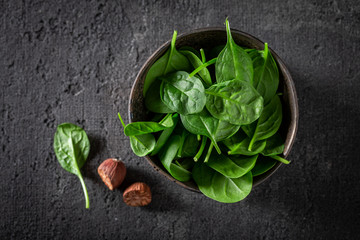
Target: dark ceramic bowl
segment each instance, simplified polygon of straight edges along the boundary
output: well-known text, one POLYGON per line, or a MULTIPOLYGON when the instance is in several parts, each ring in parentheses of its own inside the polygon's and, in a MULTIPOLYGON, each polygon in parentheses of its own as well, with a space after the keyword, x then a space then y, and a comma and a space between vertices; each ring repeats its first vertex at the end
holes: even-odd
MULTIPOLYGON (((278 65, 280 78, 279 89, 282 93, 283 113, 283 121, 279 131, 285 139, 285 147, 283 155, 285 158, 289 154, 295 139, 298 123, 298 106, 296 92, 294 83, 287 68, 284 63, 274 51, 269 48, 274 58, 278 65)), ((144 104, 143 91, 143 86, 146 75, 149 69, 155 61, 163 55, 169 47, 171 40, 165 43, 152 54, 142 67, 136 78, 131 91, 129 107, 129 118, 130 122, 143 121, 149 120, 148 112, 144 104)), ((202 48, 206 49, 210 49, 219 45, 226 44, 227 39, 225 27, 221 28, 207 28, 199 29, 180 35, 176 41, 176 47, 189 46, 198 49, 202 48)), ((251 35, 237 30, 231 30, 233 38, 238 45, 249 48, 264 49, 264 43, 251 35)), ((190 190, 199 191, 194 181, 184 182, 180 182, 173 178, 165 169, 157 157, 145 157, 153 168, 160 173, 165 176, 170 180, 190 190)), ((283 164, 278 162, 272 169, 261 175, 254 177, 253 185, 257 186, 273 174, 283 164)))

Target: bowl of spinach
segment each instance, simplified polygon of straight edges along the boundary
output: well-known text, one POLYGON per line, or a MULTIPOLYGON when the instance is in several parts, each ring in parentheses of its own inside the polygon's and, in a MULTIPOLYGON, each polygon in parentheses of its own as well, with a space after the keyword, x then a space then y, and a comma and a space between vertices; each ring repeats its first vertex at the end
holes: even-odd
POLYGON ((261 183, 279 169, 280 165, 290 163, 287 159, 295 139, 298 122, 298 107, 295 86, 288 69, 278 55, 263 42, 249 34, 231 28, 227 19, 225 28, 209 28, 197 29, 178 36, 176 30, 172 38, 155 51, 144 64, 137 76, 131 91, 129 107, 129 122, 127 126, 119 115, 125 135, 129 136, 132 150, 138 156, 145 157, 154 169, 176 183, 192 191, 198 191, 217 201, 227 203, 237 202, 245 198, 255 186, 261 183))

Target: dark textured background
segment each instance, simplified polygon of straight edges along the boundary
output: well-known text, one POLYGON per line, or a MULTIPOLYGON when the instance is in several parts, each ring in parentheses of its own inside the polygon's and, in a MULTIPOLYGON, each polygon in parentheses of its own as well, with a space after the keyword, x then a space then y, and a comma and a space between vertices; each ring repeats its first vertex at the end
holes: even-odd
POLYGON ((146 1, 4 1, 0 2, 1 29, 0 36, 1 117, 0 128, 0 239, 7 239, 253 239, 358 239, 360 220, 359 155, 360 85, 359 73, 360 59, 360 5, 357 0, 343 1, 214 1, 146 1), (135 156, 130 150, 128 138, 124 136, 116 114, 119 110, 126 119, 130 89, 138 70, 154 50, 171 37, 174 29, 182 33, 190 29, 211 26, 222 26, 227 15, 232 27, 249 33, 268 43, 288 65, 296 85, 299 100, 300 118, 297 140, 289 157, 293 162, 288 166, 284 166, 266 182, 255 189, 244 201, 234 204, 222 204, 182 188, 155 172, 144 159, 135 156), (61 168, 54 155, 52 141, 56 126, 63 122, 72 122, 84 127, 91 141, 91 154, 83 170, 90 197, 91 210, 85 210, 82 189, 78 179, 61 168), (121 157, 128 167, 128 176, 123 187, 113 192, 106 189, 96 172, 97 166, 108 157, 121 157), (130 208, 121 201, 124 187, 137 180, 145 181, 152 187, 153 202, 146 208, 130 208))

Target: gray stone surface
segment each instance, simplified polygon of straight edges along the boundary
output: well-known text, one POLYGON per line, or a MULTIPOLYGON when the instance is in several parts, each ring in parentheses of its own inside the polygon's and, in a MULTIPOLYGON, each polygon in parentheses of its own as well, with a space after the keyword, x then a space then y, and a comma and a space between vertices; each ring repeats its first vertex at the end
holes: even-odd
POLYGON ((360 63, 360 4, 357 0, 341 1, 214 1, 164 1, 149 0, 137 1, 0 1, 1 32, 0 37, 0 117, 0 239, 356 239, 360 231, 359 151, 360 89, 359 69, 360 63), (116 115, 119 110, 127 119, 127 106, 132 83, 141 66, 154 50, 171 37, 174 28, 182 33, 190 29, 211 26, 222 26, 227 15, 232 27, 253 34, 270 45, 288 65, 297 88, 300 110, 300 125, 296 142, 289 158, 293 161, 289 166, 283 167, 267 181, 255 189, 247 199, 237 204, 220 204, 196 193, 188 191, 169 181, 154 171, 145 160, 133 154, 116 115), (84 127, 91 141, 91 154, 83 170, 90 197, 91 210, 86 210, 80 183, 77 178, 62 169, 55 158, 52 146, 56 126, 63 122, 72 122, 84 127), (113 192, 106 189, 96 172, 97 166, 107 157, 120 157, 128 167, 128 176, 123 187, 113 192), (153 191, 153 202, 147 208, 131 208, 122 203, 122 191, 131 183, 139 180, 147 182, 153 191))

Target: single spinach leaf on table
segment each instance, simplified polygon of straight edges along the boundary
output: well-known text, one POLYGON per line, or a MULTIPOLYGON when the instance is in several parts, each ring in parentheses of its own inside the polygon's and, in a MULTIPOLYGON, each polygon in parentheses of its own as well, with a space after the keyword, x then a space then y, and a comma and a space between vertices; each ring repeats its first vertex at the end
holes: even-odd
POLYGON ((139 135, 156 132, 164 130, 164 129, 172 127, 174 124, 172 114, 167 114, 159 123, 155 122, 134 122, 129 124, 124 127, 124 132, 126 136, 132 136, 139 135))
POLYGON ((205 109, 201 112, 196 114, 186 115, 180 115, 182 123, 187 130, 192 133, 196 135, 202 135, 208 137, 212 142, 218 153, 220 154, 221 152, 217 142, 221 141, 233 135, 239 130, 240 126, 234 125, 229 123, 225 121, 220 120, 210 115, 208 111, 205 109))
MULTIPOLYGON (((194 68, 195 69, 201 66, 204 62, 196 55, 193 52, 185 50, 181 50, 183 51, 178 51, 181 53, 188 58, 188 59, 194 68)), ((204 68, 198 72, 198 74, 203 81, 207 87, 211 85, 212 85, 211 75, 210 74, 207 68, 204 68)))
POLYGON ((222 154, 212 153, 207 163, 206 164, 213 169, 227 177, 232 178, 237 178, 242 176, 249 172, 254 166, 256 162, 258 155, 250 156, 252 157, 242 156, 228 156, 224 154, 222 154))
POLYGON ((262 152, 266 146, 266 140, 258 141, 255 143, 251 151, 247 150, 250 143, 251 139, 241 130, 238 131, 238 132, 231 137, 221 142, 230 150, 228 153, 230 155, 237 155, 241 154, 242 155, 251 156, 256 155, 262 152))
MULTIPOLYGON (((156 143, 155 137, 152 134, 148 133, 146 134, 133 136, 129 136, 130 140, 131 147, 133 151, 137 156, 142 157, 147 155, 152 152, 155 147, 156 143)), ((126 126, 124 122, 121 117, 120 113, 118 113, 119 121, 120 119, 121 123, 124 128, 124 130, 126 126)))
POLYGON ((190 72, 192 68, 190 63, 185 56, 184 56, 176 50, 175 45, 177 35, 177 31, 174 31, 170 47, 165 54, 156 61, 150 68, 146 76, 143 89, 143 95, 146 96, 149 88, 156 79, 160 76, 166 75, 166 74, 174 71, 181 70, 190 72))
POLYGON ((63 123, 58 126, 56 132, 54 136, 54 141, 53 145, 56 157, 61 166, 67 171, 77 176, 81 183, 83 190, 85 198, 86 204, 85 203, 86 208, 89 208, 89 199, 87 189, 80 170, 86 161, 89 154, 90 148, 90 143, 86 133, 84 130, 76 125, 69 123, 63 123))
POLYGON ((243 48, 242 48, 235 43, 232 37, 229 23, 227 19, 226 20, 227 43, 224 48, 217 57, 218 59, 215 66, 216 80, 219 83, 234 79, 242 80, 247 82, 251 84, 253 77, 253 66, 252 61, 250 57, 243 48))
POLYGON ((280 99, 278 95, 275 95, 271 101, 266 105, 265 106, 260 117, 257 122, 256 126, 254 125, 250 125, 256 128, 250 132, 254 133, 250 142, 249 147, 248 149, 251 150, 253 145, 257 141, 266 139, 274 135, 278 130, 281 124, 282 120, 282 107, 280 99))
POLYGON ((265 157, 260 155, 259 156, 257 160, 255 165, 251 171, 254 177, 263 174, 268 171, 274 167, 277 161, 269 157, 265 157))
POLYGON ((263 109, 263 99, 257 91, 248 83, 244 81, 236 80, 232 80, 212 85, 205 91, 207 95, 206 106, 211 115, 217 118, 231 123, 237 125, 242 125, 249 124, 253 122, 260 117, 261 113, 263 109))
POLYGON ((192 172, 193 178, 197 184, 201 192, 208 197, 220 202, 227 203, 232 203, 240 201, 246 197, 251 191, 252 187, 252 176, 251 171, 241 177, 237 178, 231 178, 227 177, 216 171, 211 168, 204 163, 197 162, 195 165, 192 172))
POLYGON ((161 150, 159 154, 159 158, 161 162, 167 171, 176 179, 180 181, 187 181, 191 179, 191 172, 190 172, 184 168, 174 163, 173 162, 175 158, 178 151, 181 139, 182 138, 178 135, 172 135, 169 139, 165 145, 161 150))
POLYGON ((276 93, 279 83, 279 72, 276 63, 271 54, 268 48, 268 44, 265 42, 265 49, 261 51, 253 50, 248 52, 253 62, 254 72, 253 86, 260 94, 264 99, 264 104, 266 104, 271 101, 271 100, 276 93))
POLYGON ((200 79, 195 76, 189 77, 188 73, 184 71, 178 71, 159 78, 163 81, 162 82, 160 93, 161 99, 166 106, 174 111, 184 115, 196 113, 202 111, 205 105, 206 100, 205 91, 204 87, 200 79))
POLYGON ((153 112, 158 113, 173 113, 174 111, 167 107, 161 100, 160 93, 160 89, 162 81, 161 80, 157 80, 153 82, 148 90, 146 95, 145 98, 145 105, 147 109, 153 112))

